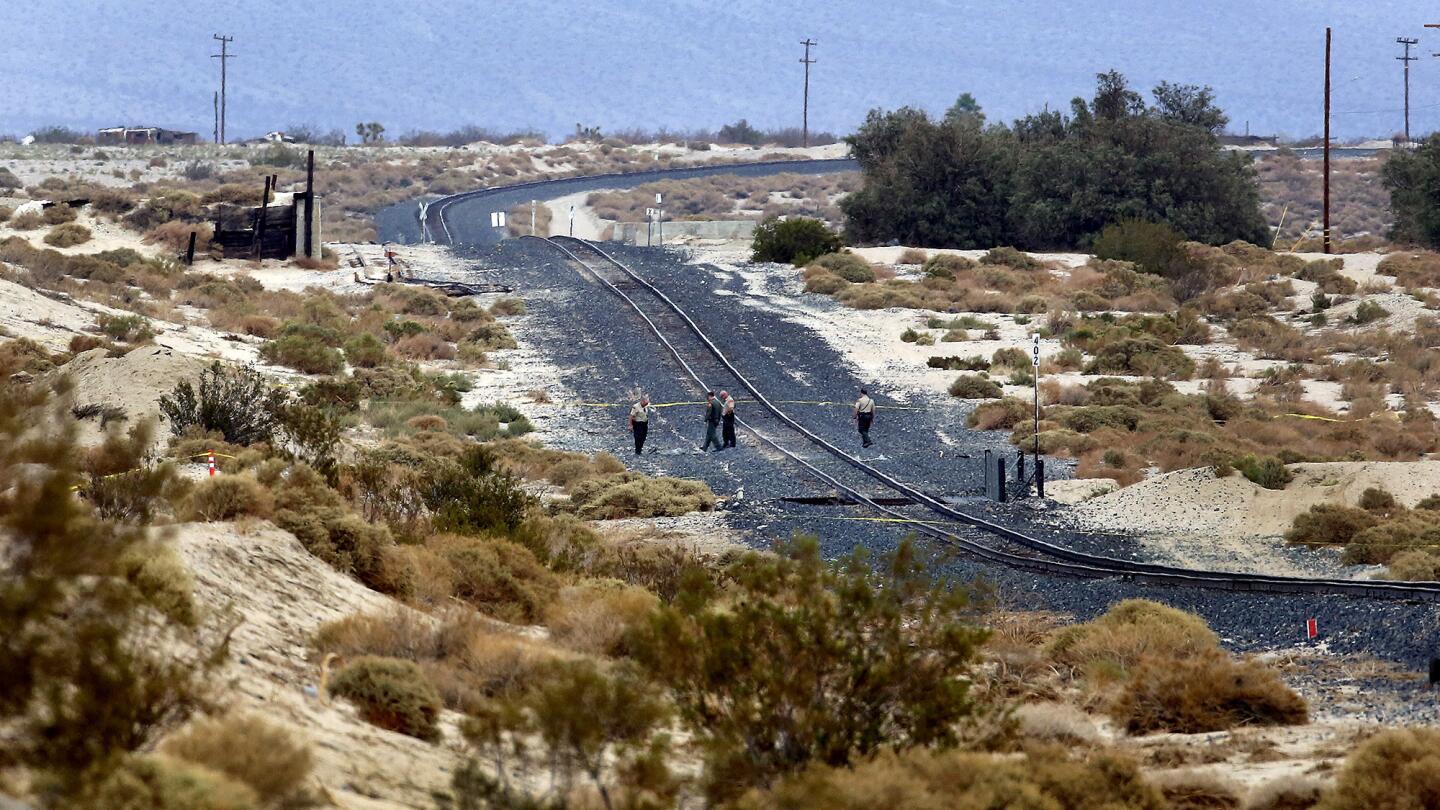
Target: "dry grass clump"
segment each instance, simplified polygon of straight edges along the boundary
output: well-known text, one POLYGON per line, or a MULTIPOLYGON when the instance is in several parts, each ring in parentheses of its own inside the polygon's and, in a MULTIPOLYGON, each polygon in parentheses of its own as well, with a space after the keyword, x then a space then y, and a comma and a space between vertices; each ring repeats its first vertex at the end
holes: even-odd
POLYGON ((1007 397, 994 402, 985 402, 976 407, 967 418, 968 425, 982 430, 1011 429, 1032 417, 1033 409, 1031 404, 1019 399, 1007 397))
POLYGON ((70 222, 61 224, 54 227, 44 236, 44 242, 55 247, 66 248, 81 244, 90 240, 92 235, 90 229, 77 223, 70 222))
POLYGON ((138 545, 129 549, 119 557, 117 563, 120 575, 143 596, 147 604, 178 624, 188 627, 195 627, 199 617, 193 596, 194 582, 189 570, 172 545, 157 541, 138 545))
POLYGON ((143 241, 147 244, 158 244, 177 255, 184 253, 188 249, 191 232, 196 234, 196 253, 201 254, 210 250, 214 234, 213 224, 206 222, 197 222, 171 221, 158 225, 146 232, 143 241))
POLYGON ((1320 810, 1373 810, 1379 808, 1414 808, 1433 807, 1440 794, 1440 729, 1418 727, 1386 730, 1364 742, 1346 759, 1333 788, 1316 807, 1320 810))
POLYGON ((44 225, 44 220, 40 213, 35 211, 26 211, 20 214, 12 216, 9 220, 9 227, 18 231, 26 231, 38 229, 44 225))
POLYGON ((1428 251, 1406 251, 1390 253, 1381 260, 1376 269, 1377 274, 1395 277, 1397 285, 1403 288, 1433 288, 1440 287, 1440 254, 1428 251))
POLYGON ((640 517, 674 517, 697 511, 709 511, 715 507, 716 497, 708 485, 702 481, 663 477, 648 477, 640 474, 627 472, 580 481, 573 486, 567 507, 582 517, 601 520, 640 517))
POLYGON ((850 283, 861 283, 872 282, 876 280, 876 274, 874 268, 866 261, 853 253, 845 252, 824 254, 813 260, 810 266, 820 268, 850 283))
POLYGON ((787 778, 765 791, 751 791, 737 805, 748 810, 788 810, 792 808, 823 807, 838 810, 870 810, 881 807, 933 810, 952 808, 1105 808, 1109 810, 1163 810, 1167 805, 1161 793, 1145 781, 1132 761, 1104 754, 1088 759, 1072 759, 1056 748, 1017 758, 966 752, 917 749, 900 754, 887 751, 849 768, 816 765, 798 775, 787 778))
POLYGON ((186 519, 210 522, 228 521, 242 516, 269 517, 274 509, 274 500, 269 491, 251 476, 243 475, 221 475, 202 481, 190 494, 180 510, 186 519))
POLYGON ((1285 685, 1275 670, 1253 659, 1236 662, 1219 649, 1210 649, 1184 657, 1150 656, 1143 658, 1128 679, 1110 713, 1132 735, 1154 732, 1199 733, 1229 729, 1241 725, 1289 725, 1309 722, 1306 702, 1285 685))
POLYGON ((1061 629, 1050 641, 1047 652, 1051 659, 1074 670, 1101 677, 1123 677, 1145 657, 1152 656, 1167 660, 1181 660, 1218 647, 1219 639, 1200 617, 1165 605, 1141 599, 1129 599, 1118 603, 1096 619, 1061 629))
POLYGON ((968 374, 957 377, 948 388, 948 392, 951 396, 963 399, 999 399, 1003 393, 1000 386, 985 376, 974 374, 968 374))
POLYGON ((197 721, 164 741, 161 750, 167 755, 209 768, 250 787, 265 805, 283 805, 288 802, 303 803, 309 799, 304 793, 304 783, 312 768, 313 760, 309 746, 296 741, 289 731, 254 715, 227 715, 219 718, 197 721))
POLYGON ((1319 803, 1324 794, 1324 783, 1313 777, 1293 775, 1271 780, 1252 789, 1244 804, 1244 810, 1309 810, 1319 803))
POLYGON ((447 561, 453 571, 453 594, 482 612, 510 622, 535 623, 541 620, 559 592, 559 581, 526 547, 505 539, 451 535, 439 535, 427 541, 425 546, 447 561))
POLYGON ((562 588, 557 599, 548 609, 546 623, 550 628, 552 640, 565 647, 584 653, 598 655, 622 655, 625 651, 624 640, 629 631, 647 620, 659 604, 658 597, 645 589, 611 580, 583 580, 573 585, 562 588))
POLYGON ((1287 542, 1312 546, 1343 547, 1342 560, 1348 564, 1389 564, 1387 579, 1431 581, 1440 575, 1440 555, 1434 551, 1440 543, 1440 512, 1427 508, 1405 509, 1396 505, 1393 498, 1380 491, 1367 491, 1362 497, 1362 504, 1368 499, 1369 509, 1330 504, 1320 504, 1297 516, 1286 536, 1287 542))
POLYGON ((437 722, 442 704, 439 694, 418 666, 411 661, 373 656, 363 656, 348 663, 330 679, 328 687, 330 693, 347 699, 355 705, 362 719, 376 726, 430 742, 438 742, 441 736, 437 722))
POLYGON ((136 810, 156 808, 160 810, 258 810, 262 807, 260 797, 249 786, 207 767, 162 754, 130 755, 87 796, 85 806, 118 810, 136 810))
POLYGON ((1167 772, 1156 777, 1151 781, 1160 789, 1170 810, 1225 810, 1241 807, 1240 788, 1236 784, 1208 770, 1184 770, 1167 772))

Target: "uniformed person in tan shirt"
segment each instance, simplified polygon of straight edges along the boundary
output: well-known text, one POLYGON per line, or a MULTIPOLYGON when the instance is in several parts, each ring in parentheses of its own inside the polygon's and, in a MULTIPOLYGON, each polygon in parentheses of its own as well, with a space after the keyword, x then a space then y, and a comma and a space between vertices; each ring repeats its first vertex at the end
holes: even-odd
POLYGON ((859 433, 862 439, 862 447, 870 447, 873 443, 868 435, 874 418, 875 410, 875 402, 868 396, 868 390, 861 388, 859 397, 854 406, 854 413, 859 433))
POLYGON ((650 406, 650 401, 647 396, 642 396, 639 401, 633 404, 629 416, 629 425, 632 431, 634 439, 634 451, 636 455, 641 455, 648 432, 648 422, 653 409, 650 406))

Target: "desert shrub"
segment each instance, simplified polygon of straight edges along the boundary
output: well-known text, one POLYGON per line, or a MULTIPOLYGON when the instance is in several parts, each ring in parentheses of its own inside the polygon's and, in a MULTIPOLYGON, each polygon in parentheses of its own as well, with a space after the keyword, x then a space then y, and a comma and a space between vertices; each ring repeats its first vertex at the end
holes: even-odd
POLYGON ((870 264, 863 259, 851 253, 834 252, 825 254, 814 259, 810 264, 824 269, 837 276, 851 283, 861 283, 874 282, 876 278, 874 271, 870 264))
POLYGON ((333 503, 317 506, 312 503, 287 503, 287 498, 296 495, 282 487, 273 519, 277 526, 294 534, 307 551, 340 572, 350 575, 369 586, 381 591, 390 580, 386 579, 385 552, 393 542, 386 526, 373 524, 333 503))
POLYGON ((977 355, 966 358, 955 356, 933 356, 927 359, 927 366, 931 368, 964 371, 987 371, 991 364, 982 357, 977 355))
POLYGON ((90 229, 77 223, 70 222, 58 225, 51 229, 44 238, 44 242, 55 247, 64 248, 71 247, 89 241, 92 235, 90 229))
POLYGON ((156 541, 127 549, 118 559, 119 572, 128 583, 136 589, 149 605, 177 624, 189 627, 196 626, 198 616, 193 596, 194 580, 182 559, 171 545, 156 541))
POLYGON ((0 205, 0 223, 5 223, 10 219, 14 212, 14 211, 11 207, 0 205))
POLYGON ((545 610, 556 597, 560 586, 554 575, 543 566, 527 548, 508 540, 492 538, 439 535, 426 542, 426 546, 448 561, 454 572, 454 594, 484 613, 511 622, 537 623, 545 614, 545 610))
POLYGON ((147 232, 156 227, 172 220, 184 220, 190 222, 198 222, 206 219, 206 212, 199 196, 189 192, 173 189, 161 189, 153 194, 137 207, 130 211, 122 220, 126 226, 141 232, 147 232))
POLYGON ((344 360, 340 352, 313 336, 295 329, 293 324, 286 327, 279 338, 268 341, 260 347, 260 356, 268 362, 289 367, 306 374, 334 374, 343 368, 344 360))
POLYGON ((840 810, 871 810, 883 807, 937 810, 941 808, 1029 810, 1163 810, 1169 807, 1159 790, 1147 783, 1133 761, 1105 754, 1090 760, 1071 760, 1058 750, 1045 749, 1019 758, 969 752, 920 750, 901 753, 886 751, 851 768, 819 764, 800 774, 782 780, 764 792, 752 791, 737 806, 750 810, 798 810, 812 806, 840 810))
POLYGON ((1217 647, 1220 640, 1199 616, 1140 598, 1121 601, 1095 620, 1062 628, 1047 645, 1047 655, 1058 663, 1079 670, 1099 670, 1122 675, 1146 656, 1167 660, 1183 659, 1217 647))
POLYGON ((883 742, 896 748, 953 744, 959 723, 973 712, 965 674, 984 633, 967 626, 968 592, 936 584, 909 541, 873 566, 859 555, 831 566, 822 559, 815 538, 799 538, 772 557, 748 553, 731 567, 732 586, 723 596, 707 579, 688 577, 678 596, 634 636, 634 655, 669 692, 680 714, 695 731, 706 754, 709 799, 719 802, 816 761, 844 765, 873 753, 883 742))
POLYGON ((713 509, 717 500, 707 483, 702 481, 663 477, 653 477, 627 472, 578 482, 573 488, 567 507, 582 517, 601 520, 637 517, 669 517, 713 509))
POLYGON ((1319 803, 1325 791, 1325 783, 1314 777, 1295 775, 1290 775, 1271 780, 1252 789, 1244 804, 1244 810, 1310 810, 1319 803))
POLYGON ((255 716, 227 715, 223 717, 197 722, 165 740, 162 750, 165 754, 206 767, 249 786, 265 804, 272 805, 299 797, 313 764, 309 747, 295 740, 289 731, 255 716))
POLYGON ((1356 533, 1344 550, 1343 561, 1350 564, 1362 563, 1367 564, 1388 563, 1395 555, 1408 548, 1432 548, 1440 543, 1440 520, 1430 510, 1418 510, 1399 514, 1356 533))
POLYGON ((948 391, 951 396, 963 399, 999 399, 1002 395, 1002 390, 1000 386, 986 377, 976 374, 966 374, 958 377, 948 386, 948 391))
POLYGON ((44 224, 44 220, 40 213, 35 211, 26 211, 10 218, 9 225, 12 229, 20 231, 26 231, 38 229, 44 224))
POLYGON ((1369 487, 1363 491, 1357 505, 1365 511, 1381 514, 1387 514, 1397 509, 1398 505, 1394 496, 1384 489, 1369 487))
POLYGON ((1010 429, 1029 420, 1033 417, 1033 405, 1015 398, 1007 397, 998 401, 982 403, 973 410, 967 420, 968 424, 981 430, 1010 429))
POLYGON ((1273 457, 1260 457, 1250 454, 1232 462, 1233 467, 1249 480, 1263 488, 1272 489, 1283 489, 1293 478, 1293 474, 1282 461, 1273 457))
POLYGON ((546 623, 551 632, 551 639, 561 645, 587 654, 606 655, 619 655, 625 652, 624 640, 629 632, 647 621, 659 603, 655 595, 644 589, 615 581, 599 580, 582 580, 574 585, 561 588, 557 600, 547 610, 546 623))
POLYGON ((983 265, 997 265, 1004 266, 1019 270, 1034 270, 1043 269, 1044 265, 1023 252, 1012 247, 1004 246, 988 250, 978 261, 983 265))
POLYGON ((1012 368, 1028 367, 1031 363, 1031 356, 1023 349, 1012 347, 1008 347, 997 350, 991 357, 991 366, 1000 366, 1012 368))
POLYGON ((770 219, 761 223, 756 229, 752 243, 752 261, 789 263, 796 266, 803 266, 818 257, 839 251, 844 243, 840 236, 832 232, 820 220, 804 217, 794 217, 783 220, 770 219))
POLYGON ((43 209, 42 218, 46 225, 57 226, 68 223, 73 223, 79 215, 70 205, 63 203, 48 206, 43 209))
POLYGON ((373 368, 386 364, 388 357, 385 345, 371 333, 366 332, 351 338, 344 344, 344 351, 346 359, 354 368, 373 368))
POLYGON ((430 742, 439 742, 441 735, 437 722, 442 705, 439 694, 415 663, 399 659, 370 656, 364 656, 349 663, 332 677, 328 686, 330 693, 348 700, 355 705, 362 719, 376 726, 430 742))
POLYGON ((1317 810, 1390 810, 1407 810, 1433 806, 1440 793, 1440 729, 1416 727, 1385 730, 1366 741, 1347 757, 1333 788, 1317 806, 1317 810))
POLYGON ((906 248, 901 253, 896 263, 902 265, 922 265, 927 263, 927 253, 923 250, 912 248, 906 248))
POLYGON ((1231 780, 1209 771, 1187 769, 1166 772, 1159 774, 1151 780, 1164 797, 1169 810, 1219 810, 1240 807, 1240 786, 1231 780))
POLYGON ((1320 546, 1348 545, 1360 531, 1375 525, 1379 521, 1375 516, 1365 510, 1334 504, 1322 504, 1313 506, 1306 512, 1297 515, 1284 539, 1290 543, 1320 546))
POLYGON ((143 343, 153 339, 155 333, 148 318, 140 315, 130 315, 118 316, 102 313, 97 318, 97 324, 103 334, 112 340, 136 343, 143 343))
POLYGON ((205 480, 193 490, 186 501, 184 513, 188 518, 208 522, 228 521, 241 516, 269 517, 274 505, 270 493, 251 476, 226 474, 205 480))
POLYGON ((1384 579, 1402 581, 1422 581, 1431 582, 1440 580, 1440 556, 1424 550, 1405 550, 1398 553, 1389 560, 1384 579))
POLYGON ((521 299, 513 297, 505 297, 497 300, 491 305, 490 310, 491 314, 498 316, 518 316, 526 313, 526 307, 524 303, 521 299))
POLYGON ((1383 319, 1391 313, 1377 302, 1370 300, 1364 300, 1359 303, 1351 318, 1352 323, 1364 325, 1383 319))
POLYGON ((922 270, 926 277, 944 279, 954 279, 956 274, 975 267, 975 262, 964 257, 952 254, 938 254, 925 261, 922 270))
POLYGON ((192 426, 206 432, 217 431, 228 441, 242 446, 271 441, 276 428, 275 411, 283 400, 283 393, 274 388, 264 375, 249 367, 224 367, 217 361, 201 372, 197 386, 186 380, 180 381, 172 391, 159 399, 159 407, 176 436, 184 435, 192 426))
POLYGON ((1111 711, 1116 721, 1132 734, 1156 732, 1197 733, 1225 730, 1241 725, 1279 725, 1302 724, 1308 721, 1308 710, 1304 701, 1286 686, 1274 669, 1253 659, 1236 662, 1218 648, 1176 657, 1168 656, 1143 657, 1131 673, 1111 711))
POLYGON ((261 803, 258 795, 249 786, 204 766, 163 755, 126 757, 119 767, 94 789, 84 806, 114 810, 259 810, 261 803))
POLYGON ((1083 368, 1086 374, 1119 374, 1141 376, 1156 376, 1174 379, 1188 379, 1194 374, 1195 364, 1180 348, 1166 344, 1150 334, 1109 340, 1091 349, 1095 357, 1083 368))
POLYGON ((190 236, 192 232, 196 234, 196 249, 197 255, 210 250, 214 234, 213 226, 207 222, 194 223, 177 220, 163 223, 147 231, 143 241, 147 244, 158 244, 174 255, 180 255, 188 251, 190 236))

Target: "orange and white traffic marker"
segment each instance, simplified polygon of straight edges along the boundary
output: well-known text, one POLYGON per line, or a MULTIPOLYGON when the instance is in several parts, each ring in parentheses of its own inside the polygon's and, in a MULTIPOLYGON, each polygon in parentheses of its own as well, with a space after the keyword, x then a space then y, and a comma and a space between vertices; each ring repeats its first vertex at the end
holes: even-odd
POLYGON ((208 468, 209 476, 214 477, 217 471, 216 464, 216 458, 213 450, 208 452, 208 468))

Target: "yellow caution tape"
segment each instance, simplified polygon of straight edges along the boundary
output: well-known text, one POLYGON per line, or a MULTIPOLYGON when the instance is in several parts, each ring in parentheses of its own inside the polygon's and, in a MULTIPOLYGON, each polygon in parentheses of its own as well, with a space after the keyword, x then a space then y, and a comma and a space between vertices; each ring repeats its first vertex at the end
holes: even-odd
POLYGON ((1358 420, 1348 420, 1315 415, 1295 413, 1285 413, 1284 416, 1321 421, 1334 422, 1340 423, 1354 421, 1358 420))

